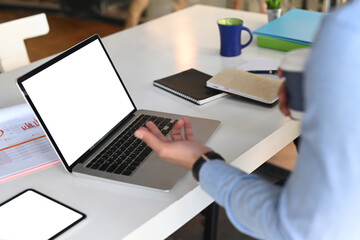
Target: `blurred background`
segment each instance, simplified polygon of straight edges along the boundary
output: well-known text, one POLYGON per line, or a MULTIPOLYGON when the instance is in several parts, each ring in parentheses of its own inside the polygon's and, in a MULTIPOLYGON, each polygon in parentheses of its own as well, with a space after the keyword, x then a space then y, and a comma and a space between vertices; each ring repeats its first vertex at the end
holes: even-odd
MULTIPOLYGON (((195 4, 204 4, 214 6, 257 12, 266 12, 266 7, 265 0, 159 0, 52 0, 0 0, 0 23, 2 23, 38 13, 45 12, 50 26, 50 31, 47 35, 31 39, 25 40, 26 47, 28 51, 29 57, 31 62, 62 51, 93 34, 96 33, 102 37, 110 34, 162 16, 195 4)), ((339 5, 343 0, 283 0, 282 7, 283 13, 294 7, 308 9, 314 11, 327 11, 332 6, 339 5)))

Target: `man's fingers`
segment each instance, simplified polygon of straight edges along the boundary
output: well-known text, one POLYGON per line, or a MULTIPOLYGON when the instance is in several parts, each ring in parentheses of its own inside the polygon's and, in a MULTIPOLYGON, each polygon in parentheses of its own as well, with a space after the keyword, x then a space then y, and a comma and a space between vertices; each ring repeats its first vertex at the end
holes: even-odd
POLYGON ((279 107, 281 111, 285 116, 289 116, 290 114, 289 108, 288 105, 286 91, 286 87, 285 83, 283 83, 280 88, 279 91, 279 107))
POLYGON ((277 72, 278 77, 282 78, 283 76, 284 78, 284 73, 282 69, 279 68, 277 72))
POLYGON ((185 139, 188 140, 193 141, 194 139, 193 133, 189 117, 184 117, 184 119, 179 120, 174 126, 174 127, 171 133, 171 137, 173 140, 174 141, 179 141, 184 140, 182 134, 182 129, 184 128, 185 135, 185 139))
POLYGON ((179 141, 183 140, 183 138, 181 134, 182 133, 182 129, 184 125, 184 120, 180 119, 182 120, 178 120, 175 124, 171 132, 171 134, 170 134, 173 141, 179 141))
POLYGON ((184 117, 184 126, 185 136, 186 140, 194 141, 195 140, 194 137, 191 124, 190 119, 189 117, 184 117))
POLYGON ((142 140, 151 148, 157 153, 159 152, 163 145, 161 144, 165 144, 159 138, 152 133, 146 128, 145 127, 141 127, 141 128, 136 131, 135 130, 134 136, 142 140))
POLYGON ((146 126, 151 133, 152 133, 161 140, 167 142, 169 142, 169 139, 163 135, 156 125, 152 122, 151 121, 146 123, 146 126))

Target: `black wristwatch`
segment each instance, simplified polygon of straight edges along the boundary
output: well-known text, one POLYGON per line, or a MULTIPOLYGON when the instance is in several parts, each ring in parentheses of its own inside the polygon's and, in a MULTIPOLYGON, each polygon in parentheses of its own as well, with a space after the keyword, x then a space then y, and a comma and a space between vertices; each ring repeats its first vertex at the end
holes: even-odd
POLYGON ((199 173, 202 166, 205 162, 217 159, 218 160, 224 160, 220 155, 214 152, 208 152, 206 153, 201 155, 201 156, 194 164, 192 170, 193 176, 198 182, 199 180, 199 173))

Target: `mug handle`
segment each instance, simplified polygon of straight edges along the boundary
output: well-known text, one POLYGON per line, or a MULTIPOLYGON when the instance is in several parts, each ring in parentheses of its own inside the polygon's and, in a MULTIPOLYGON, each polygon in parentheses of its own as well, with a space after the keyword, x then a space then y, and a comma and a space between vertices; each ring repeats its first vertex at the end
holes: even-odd
POLYGON ((253 36, 251 32, 248 28, 243 26, 243 30, 247 31, 249 33, 250 37, 249 41, 245 44, 240 46, 242 47, 240 48, 245 48, 246 47, 252 42, 253 36))

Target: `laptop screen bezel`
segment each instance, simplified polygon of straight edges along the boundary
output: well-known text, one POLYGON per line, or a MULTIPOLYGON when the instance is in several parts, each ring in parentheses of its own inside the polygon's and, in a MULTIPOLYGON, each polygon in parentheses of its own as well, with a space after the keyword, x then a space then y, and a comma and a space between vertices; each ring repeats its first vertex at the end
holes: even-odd
POLYGON ((27 73, 17 79, 17 84, 23 95, 41 124, 41 125, 52 145, 59 157, 67 171, 72 172, 72 170, 78 163, 82 161, 86 158, 106 140, 110 136, 125 122, 133 116, 137 109, 130 95, 114 65, 99 36, 98 35, 94 35, 56 56, 52 59, 39 66, 27 73), (60 61, 73 53, 95 41, 98 41, 103 49, 110 63, 125 91, 134 109, 125 117, 121 120, 108 132, 92 146, 79 157, 73 164, 69 165, 61 152, 38 111, 37 110, 30 97, 27 93, 25 88, 23 82, 40 72, 49 67, 60 61))

